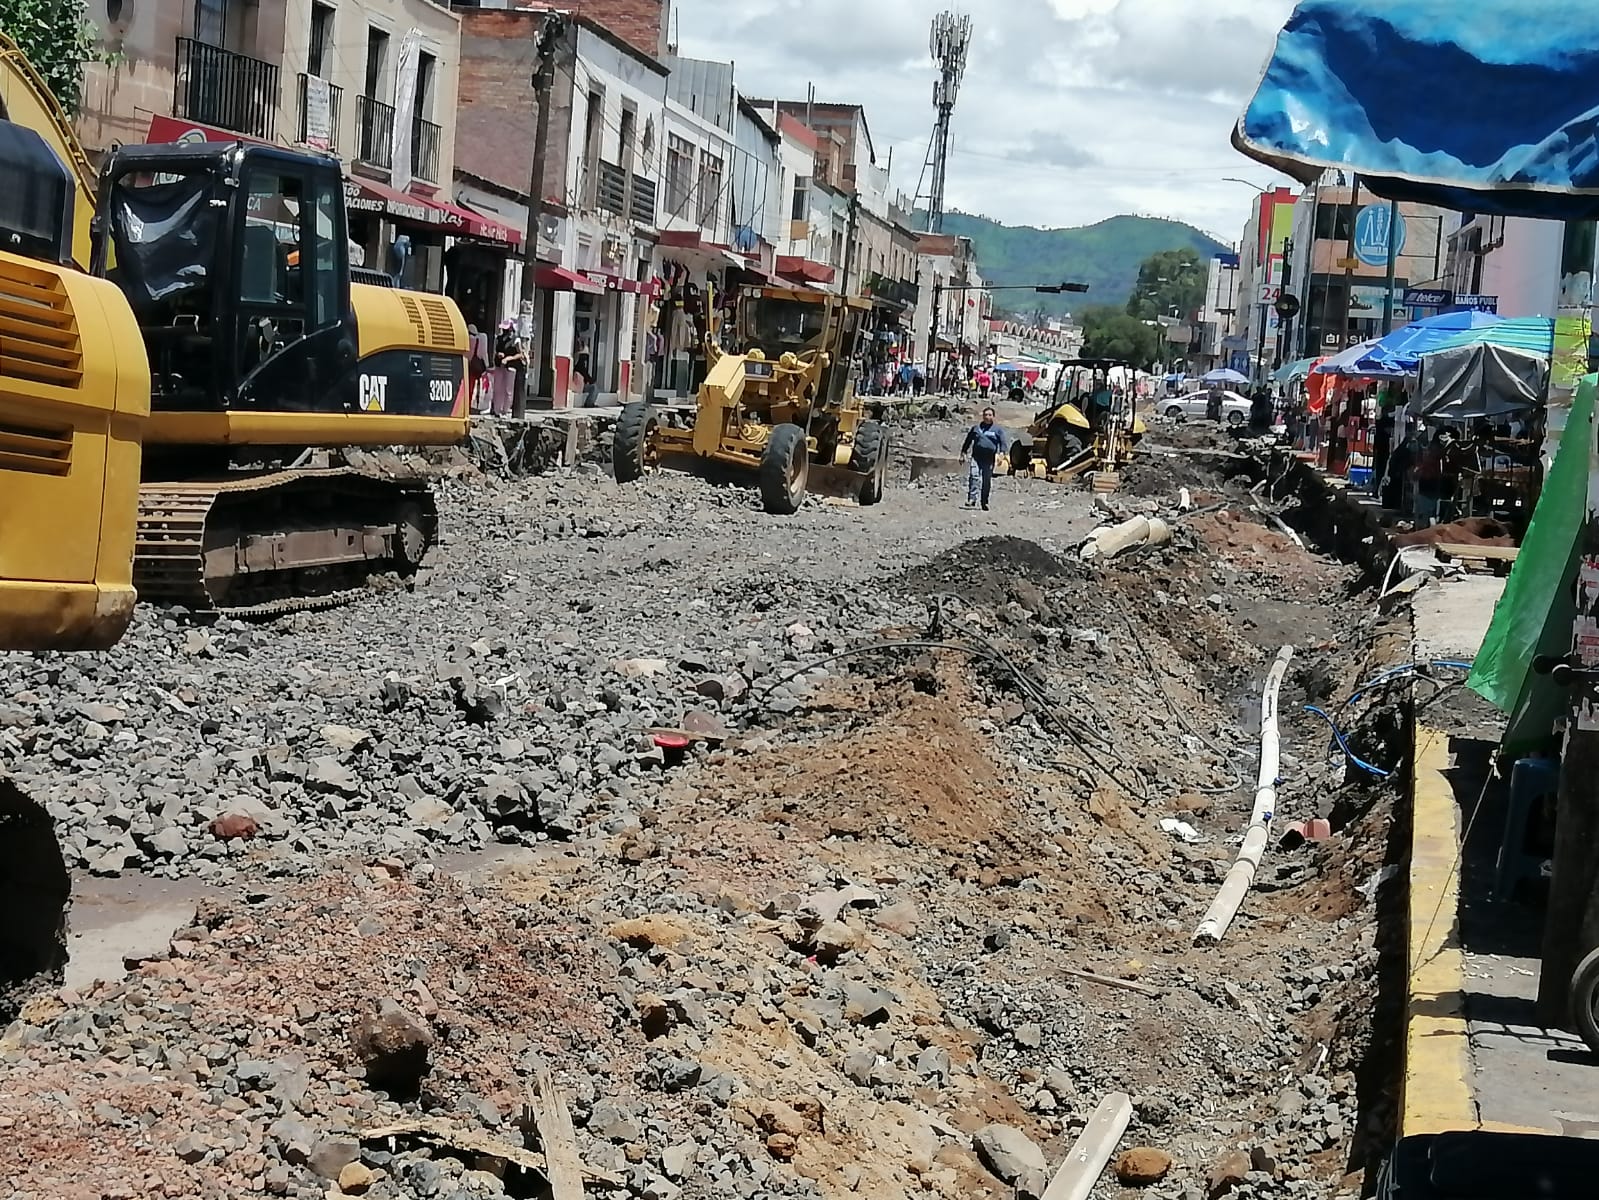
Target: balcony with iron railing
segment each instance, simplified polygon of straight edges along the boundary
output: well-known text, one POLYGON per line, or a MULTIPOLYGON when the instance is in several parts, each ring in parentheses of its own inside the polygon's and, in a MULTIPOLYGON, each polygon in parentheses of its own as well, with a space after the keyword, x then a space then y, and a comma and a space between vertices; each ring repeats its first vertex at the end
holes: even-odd
POLYGON ((342 104, 342 88, 322 80, 318 86, 327 88, 326 129, 319 131, 310 102, 311 81, 314 77, 302 72, 298 77, 298 143, 338 154, 339 150, 342 104))
POLYGON ((270 63, 189 38, 176 38, 177 56, 173 114, 183 119, 236 132, 268 142, 276 138, 276 120, 280 91, 280 68, 270 63))
POLYGON ((440 146, 442 139, 442 126, 417 116, 413 118, 413 125, 411 149, 411 173, 413 177, 431 183, 437 183, 439 179, 440 146))
POLYGON ((392 169, 395 110, 392 106, 364 95, 357 98, 358 131, 359 135, 358 161, 368 165, 385 169, 392 169))

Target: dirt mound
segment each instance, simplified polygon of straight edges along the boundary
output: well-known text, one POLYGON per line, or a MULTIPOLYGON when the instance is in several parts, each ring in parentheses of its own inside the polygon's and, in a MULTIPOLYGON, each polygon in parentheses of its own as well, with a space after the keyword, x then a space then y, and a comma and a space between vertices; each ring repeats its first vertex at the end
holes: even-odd
POLYGON ((969 603, 1001 604, 1009 597, 1012 583, 1018 577, 1036 582, 1060 578, 1068 573, 1068 568, 1052 553, 1035 542, 1010 535, 972 540, 938 556, 902 576, 896 585, 909 594, 921 596, 953 592, 969 603))

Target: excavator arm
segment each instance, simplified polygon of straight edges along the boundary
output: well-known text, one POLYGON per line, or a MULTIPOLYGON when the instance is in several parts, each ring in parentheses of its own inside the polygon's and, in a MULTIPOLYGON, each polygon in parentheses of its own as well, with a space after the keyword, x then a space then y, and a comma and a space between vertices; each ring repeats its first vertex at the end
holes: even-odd
POLYGON ((95 212, 96 174, 66 115, 44 81, 13 40, 0 30, 0 118, 32 130, 42 137, 69 171, 74 183, 72 262, 81 271, 88 272, 90 261, 90 228, 95 212))

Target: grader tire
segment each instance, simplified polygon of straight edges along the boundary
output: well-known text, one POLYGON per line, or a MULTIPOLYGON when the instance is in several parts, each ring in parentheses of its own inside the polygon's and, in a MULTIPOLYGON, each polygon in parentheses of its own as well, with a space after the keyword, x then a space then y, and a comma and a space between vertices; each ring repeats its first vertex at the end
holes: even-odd
POLYGON ((759 485, 765 511, 777 515, 792 515, 799 511, 805 497, 809 460, 806 431, 797 424, 781 424, 773 428, 763 453, 759 474, 759 485))
POLYGON ((648 464, 649 440, 656 423, 647 403, 633 400, 624 406, 616 425, 613 448, 613 474, 618 483, 635 482, 641 478, 648 464))
POLYGON ((851 469, 864 477, 858 499, 862 506, 874 505, 880 502, 884 494, 889 454, 889 437, 887 428, 878 421, 866 421, 857 428, 852 448, 851 469))

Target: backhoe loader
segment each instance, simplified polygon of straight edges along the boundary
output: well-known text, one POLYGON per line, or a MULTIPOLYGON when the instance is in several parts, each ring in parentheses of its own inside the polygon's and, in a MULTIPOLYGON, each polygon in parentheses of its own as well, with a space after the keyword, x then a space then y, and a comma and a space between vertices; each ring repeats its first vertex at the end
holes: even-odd
POLYGON ((714 328, 708 334, 705 349, 708 370, 693 407, 685 409, 633 401, 622 409, 615 436, 613 467, 618 482, 635 482, 650 468, 674 458, 717 462, 755 473, 765 510, 786 516, 799 511, 808 490, 842 493, 870 506, 882 499, 889 462, 887 427, 869 418, 852 382, 855 347, 871 304, 861 299, 793 289, 767 288, 745 293, 739 302, 735 332, 743 353, 728 353, 719 346, 714 328))
POLYGON ((1084 358, 1063 361, 1050 402, 1035 418, 1010 450, 1010 473, 1029 474, 1063 483, 1091 472, 1094 490, 1109 492, 1119 486, 1119 473, 1148 429, 1135 410, 1136 373, 1130 361, 1112 359, 1084 358))

